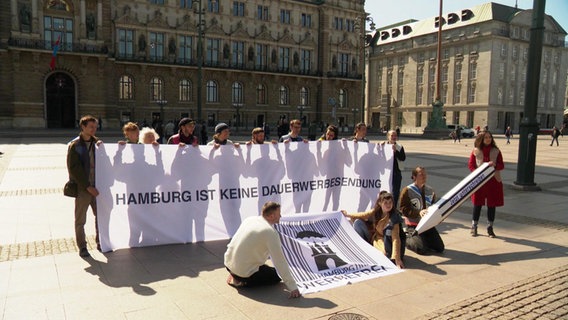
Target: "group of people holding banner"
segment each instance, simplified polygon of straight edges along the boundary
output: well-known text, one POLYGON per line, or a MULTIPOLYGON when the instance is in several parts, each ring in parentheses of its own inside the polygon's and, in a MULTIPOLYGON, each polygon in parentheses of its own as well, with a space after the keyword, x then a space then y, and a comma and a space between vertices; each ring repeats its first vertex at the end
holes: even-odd
MULTIPOLYGON (((384 145, 392 145, 394 157, 391 193, 384 191, 380 192, 373 208, 367 212, 353 213, 342 212, 348 217, 355 219, 353 226, 359 235, 373 245, 389 258, 400 268, 404 268, 403 259, 406 247, 422 255, 429 251, 444 252, 444 244, 437 230, 433 228, 417 235, 412 231, 422 216, 427 212, 427 208, 437 200, 434 190, 426 184, 427 176, 426 169, 419 166, 412 170, 413 183, 403 188, 399 195, 402 178, 401 171, 406 157, 404 149, 397 141, 399 135, 394 131, 389 131, 384 145)), ((227 284, 237 287, 280 282, 282 277, 290 292, 290 298, 300 297, 299 291, 287 271, 288 266, 283 259, 278 236, 272 225, 278 223, 280 216, 280 204, 268 201, 263 208, 261 216, 247 219, 242 223, 229 244, 225 257, 225 264, 230 274, 227 284), (269 255, 279 271, 264 264, 269 255)), ((78 184, 78 195, 75 200, 75 228, 77 244, 81 257, 88 257, 84 228, 88 206, 97 218, 96 199, 98 192, 95 186, 94 159, 95 145, 102 142, 96 138, 97 118, 85 115, 80 121, 81 133, 68 146, 67 164, 70 179, 78 184)), ((482 205, 488 205, 488 236, 495 237, 492 226, 495 216, 495 207, 504 205, 501 177, 497 174, 486 186, 477 191, 472 198, 474 209, 472 225, 472 236, 477 236, 477 225, 482 205)), ((469 167, 472 171, 485 162, 491 162, 498 172, 504 168, 502 156, 489 131, 478 134, 469 162, 469 167)), ((126 140, 118 143, 140 143, 157 144, 157 134, 151 130, 144 129, 140 131, 136 125, 125 124, 124 131, 126 140)), ((197 139, 192 135, 195 124, 192 119, 184 118, 179 123, 179 132, 168 139, 168 144, 197 145, 197 139)), ((230 131, 226 124, 220 123, 215 128, 214 138, 209 144, 217 147, 227 144, 237 144, 229 140, 230 131)), ((307 142, 300 137, 301 124, 300 120, 291 120, 290 125, 290 133, 281 138, 279 142, 288 143, 292 141, 307 142)), ((367 142, 365 124, 357 124, 352 140, 358 142, 367 142)), ((254 128, 250 143, 257 144, 264 143, 264 131, 254 128)), ((337 138, 337 132, 328 127, 330 141, 337 138)), ((328 138, 327 131, 324 139, 328 138)))

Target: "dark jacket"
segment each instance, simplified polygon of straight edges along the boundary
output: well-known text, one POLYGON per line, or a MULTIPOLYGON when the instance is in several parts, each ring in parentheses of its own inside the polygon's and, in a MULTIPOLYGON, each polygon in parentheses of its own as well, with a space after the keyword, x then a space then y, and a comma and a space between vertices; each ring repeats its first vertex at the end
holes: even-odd
MULTIPOLYGON (((68 144, 67 160, 67 164, 69 179, 76 182, 79 190, 85 191, 90 186, 89 177, 90 164, 89 153, 86 142, 79 135, 68 144)), ((94 150, 96 142, 100 140, 96 137, 92 137, 92 142, 91 146, 94 150)))

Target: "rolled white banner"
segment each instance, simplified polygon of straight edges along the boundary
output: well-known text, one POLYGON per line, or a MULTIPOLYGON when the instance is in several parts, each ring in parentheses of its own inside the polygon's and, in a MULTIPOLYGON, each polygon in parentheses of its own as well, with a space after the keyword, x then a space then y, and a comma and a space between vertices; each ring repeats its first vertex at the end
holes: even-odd
POLYGON ((493 166, 489 166, 489 163, 484 163, 473 172, 472 172, 453 188, 449 191, 433 205, 429 207, 426 215, 422 217, 418 225, 415 230, 419 233, 424 232, 436 226, 444 220, 468 198, 494 176, 495 170, 493 166))

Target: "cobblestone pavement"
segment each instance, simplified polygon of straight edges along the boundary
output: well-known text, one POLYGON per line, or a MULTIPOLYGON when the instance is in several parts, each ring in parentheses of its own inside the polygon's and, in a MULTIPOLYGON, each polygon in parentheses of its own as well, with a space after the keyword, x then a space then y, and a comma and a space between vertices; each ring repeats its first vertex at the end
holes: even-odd
POLYGON ((555 269, 507 286, 475 296, 471 298, 423 316, 418 319, 494 319, 568 319, 568 266, 566 265, 555 269))

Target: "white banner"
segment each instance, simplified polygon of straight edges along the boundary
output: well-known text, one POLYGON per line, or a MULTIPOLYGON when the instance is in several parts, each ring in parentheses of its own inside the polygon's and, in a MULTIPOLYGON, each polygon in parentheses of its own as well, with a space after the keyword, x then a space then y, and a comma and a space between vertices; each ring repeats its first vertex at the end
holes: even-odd
POLYGON ((97 199, 99 230, 102 250, 106 252, 121 248, 227 239, 233 235, 243 219, 249 216, 258 215, 263 204, 270 200, 282 203, 282 214, 333 211, 343 209, 351 212, 367 210, 373 205, 380 190, 390 190, 390 184, 393 156, 392 149, 371 143, 354 143, 349 141, 253 145, 241 145, 239 149, 229 145, 215 149, 211 146, 188 146, 181 148, 176 145, 103 144, 96 150, 96 186, 100 193, 97 199))
POLYGON ((281 218, 280 223, 274 226, 280 233, 283 250, 297 284, 301 293, 311 293, 366 280, 373 278, 395 274, 401 272, 387 257, 360 237, 339 211, 331 213, 287 215, 281 218))

